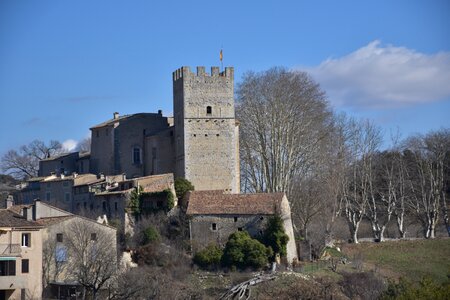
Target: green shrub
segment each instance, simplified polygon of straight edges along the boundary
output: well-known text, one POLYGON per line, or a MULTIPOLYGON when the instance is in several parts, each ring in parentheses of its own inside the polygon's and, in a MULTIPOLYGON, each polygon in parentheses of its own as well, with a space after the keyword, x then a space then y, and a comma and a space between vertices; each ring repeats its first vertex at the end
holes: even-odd
POLYGON ((186 179, 182 178, 177 178, 174 183, 175 187, 176 194, 178 199, 183 199, 185 195, 188 191, 193 191, 194 189, 194 187, 191 182, 186 179))
POLYGON ((214 244, 210 244, 204 249, 196 253, 193 259, 194 263, 198 265, 202 268, 204 269, 208 269, 215 268, 219 266, 222 258, 223 252, 223 251, 219 246, 214 244))
POLYGON ((263 242, 267 247, 271 247, 275 255, 276 254, 280 254, 280 256, 286 256, 287 250, 287 244, 289 240, 288 235, 284 232, 283 222, 280 216, 276 215, 276 216, 269 218, 266 228, 263 234, 263 242))
POLYGON ((156 228, 152 226, 148 226, 143 232, 143 245, 145 245, 156 242, 160 240, 160 235, 156 228))
POLYGON ((239 231, 232 234, 229 238, 224 250, 224 253, 222 257, 222 262, 224 266, 235 267, 242 269, 249 267, 257 269, 264 267, 268 264, 268 257, 274 255, 271 249, 265 246, 257 240, 251 238, 249 234, 245 231, 239 231))
POLYGON ((380 299, 386 300, 395 299, 403 300, 412 299, 432 299, 439 300, 450 299, 450 281, 445 282, 441 285, 436 282, 430 278, 424 277, 418 284, 414 284, 410 281, 401 278, 398 283, 392 282, 389 285, 386 291, 381 295, 380 299))

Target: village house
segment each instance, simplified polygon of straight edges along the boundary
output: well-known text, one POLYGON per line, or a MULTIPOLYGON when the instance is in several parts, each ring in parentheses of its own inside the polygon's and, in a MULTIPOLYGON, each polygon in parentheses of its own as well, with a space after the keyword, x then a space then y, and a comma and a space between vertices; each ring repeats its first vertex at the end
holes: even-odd
POLYGON ((188 193, 187 197, 188 205, 186 213, 189 218, 190 237, 192 246, 194 251, 200 250, 211 243, 215 243, 221 246, 225 245, 230 235, 237 231, 247 231, 252 237, 256 238, 262 235, 267 223, 268 218, 279 215, 283 221, 284 229, 289 238, 287 246, 287 259, 288 263, 292 263, 297 257, 297 252, 292 224, 290 207, 286 195, 282 193, 233 194, 228 193, 215 190, 217 191, 193 191, 188 193))
POLYGON ((42 295, 42 232, 43 226, 32 220, 32 213, 24 206, 22 212, 17 212, 11 209, 11 201, 8 208, 4 209, 0 209, 0 299, 30 299, 37 295, 42 295))
POLYGON ((100 242, 108 241, 109 264, 113 267, 117 267, 116 229, 112 227, 98 223, 93 220, 81 217, 39 201, 29 205, 13 205, 9 202, 6 209, 0 209, 0 299, 23 299, 40 298, 42 294, 49 297, 66 297, 80 293, 81 288, 70 268, 75 257, 71 257, 70 245, 63 239, 77 228, 85 229, 87 237, 91 244, 100 247, 100 242))

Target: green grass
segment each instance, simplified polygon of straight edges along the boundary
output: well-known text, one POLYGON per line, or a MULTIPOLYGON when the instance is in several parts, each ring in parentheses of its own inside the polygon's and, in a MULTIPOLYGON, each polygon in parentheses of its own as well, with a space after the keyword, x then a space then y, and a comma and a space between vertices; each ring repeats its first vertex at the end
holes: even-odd
POLYGON ((450 239, 444 239, 425 240, 403 241, 389 241, 381 243, 364 243, 353 245, 346 245, 343 250, 352 261, 352 257, 360 257, 364 262, 381 269, 385 269, 399 276, 415 281, 421 280, 424 276, 428 276, 439 282, 443 282, 447 280, 447 276, 450 275, 450 239))

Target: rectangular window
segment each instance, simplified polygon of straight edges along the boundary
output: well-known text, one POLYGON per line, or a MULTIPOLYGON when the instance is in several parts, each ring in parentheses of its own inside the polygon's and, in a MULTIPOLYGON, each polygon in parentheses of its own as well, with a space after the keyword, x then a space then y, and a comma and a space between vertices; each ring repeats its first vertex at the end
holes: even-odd
POLYGON ((133 149, 133 163, 136 164, 141 164, 141 149, 137 147, 136 147, 134 148, 133 149))
POLYGON ((238 218, 239 217, 234 217, 234 222, 237 222, 238 218))
POLYGON ((97 239, 97 237, 96 233, 91 233, 91 239, 92 241, 96 241, 97 239))
POLYGON ((215 231, 217 230, 217 224, 216 223, 212 223, 212 230, 215 231))
POLYGON ((57 242, 62 243, 63 241, 63 234, 62 233, 58 233, 57 232, 56 237, 57 242))
POLYGON ((68 186, 68 181, 63 181, 63 186, 66 187, 68 186))
POLYGON ((55 253, 55 257, 57 262, 63 262, 67 261, 67 250, 64 245, 59 244, 56 246, 55 253))
POLYGON ((22 273, 29 273, 29 259, 22 259, 22 273))
POLYGON ((96 132, 96 136, 98 139, 99 135, 99 130, 97 130, 96 132))
POLYGON ((4 261, 0 261, 0 276, 15 276, 16 274, 16 261, 14 260, 6 260, 4 261))
POLYGON ((118 209, 118 204, 119 203, 115 202, 115 210, 117 213, 118 209))
POLYGON ((30 247, 31 245, 31 233, 22 233, 22 247, 30 247))
POLYGON ((243 228, 242 227, 238 227, 238 231, 243 231, 243 228))

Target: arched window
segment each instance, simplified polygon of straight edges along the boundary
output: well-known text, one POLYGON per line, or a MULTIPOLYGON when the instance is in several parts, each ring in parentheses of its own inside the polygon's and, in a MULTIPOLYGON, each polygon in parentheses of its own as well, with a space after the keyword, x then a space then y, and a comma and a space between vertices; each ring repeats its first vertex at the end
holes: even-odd
POLYGON ((206 114, 209 115, 213 114, 212 113, 212 107, 211 106, 207 106, 206 110, 206 114))
POLYGON ((142 163, 141 150, 139 147, 134 147, 132 153, 132 158, 133 164, 140 164, 142 163))

